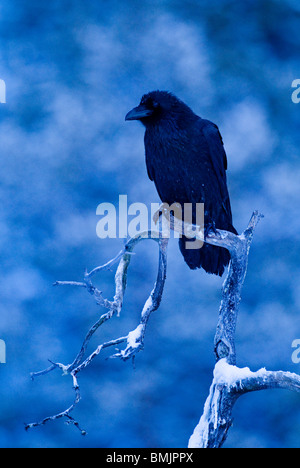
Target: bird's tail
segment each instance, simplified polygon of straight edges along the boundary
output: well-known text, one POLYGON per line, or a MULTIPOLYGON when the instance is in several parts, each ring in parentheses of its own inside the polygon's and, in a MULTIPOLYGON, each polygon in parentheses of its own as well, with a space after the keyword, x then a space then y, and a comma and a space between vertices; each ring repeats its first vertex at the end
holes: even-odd
MULTIPOLYGON (((179 244, 180 250, 182 254, 187 265, 192 269, 202 268, 208 273, 217 275, 222 276, 224 272, 225 268, 229 263, 230 259, 230 254, 228 250, 224 248, 214 246, 204 243, 201 248, 192 249, 188 249, 186 242, 190 243, 192 239, 188 239, 183 236, 179 240, 179 244)), ((200 241, 194 240, 195 243, 200 241)), ((235 229, 233 227, 234 231, 236 233, 235 229)))

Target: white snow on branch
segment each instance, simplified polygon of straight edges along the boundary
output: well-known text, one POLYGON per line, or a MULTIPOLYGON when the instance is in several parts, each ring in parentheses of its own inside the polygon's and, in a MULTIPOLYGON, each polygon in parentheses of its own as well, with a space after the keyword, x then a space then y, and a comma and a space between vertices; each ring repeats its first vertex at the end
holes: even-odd
POLYGON ((215 366, 214 373, 214 380, 213 380, 215 384, 222 384, 232 388, 233 387, 237 386, 237 384, 242 382, 243 380, 251 378, 263 377, 267 372, 265 368, 263 368, 253 373, 248 367, 241 368, 228 364, 225 358, 218 360, 215 366))
POLYGON ((136 328, 136 329, 130 332, 129 333, 127 339, 127 347, 129 347, 133 349, 134 349, 141 345, 140 344, 141 339, 142 335, 143 328, 144 328, 143 324, 139 324, 136 328))
POLYGON ((221 387, 225 385, 228 389, 232 389, 239 384, 242 388, 242 381, 252 378, 264 377, 268 373, 264 367, 256 372, 252 372, 248 367, 240 368, 234 365, 229 365, 225 358, 221 358, 215 365, 213 376, 213 381, 211 385, 209 395, 205 403, 204 410, 200 420, 189 440, 188 448, 202 448, 207 447, 210 428, 213 427, 215 431, 218 426, 226 423, 226 421, 221 421, 219 408, 221 393, 221 387))
POLYGON ((152 292, 148 299, 147 299, 145 303, 141 314, 142 318, 153 308, 153 301, 152 296, 153 292, 152 292))

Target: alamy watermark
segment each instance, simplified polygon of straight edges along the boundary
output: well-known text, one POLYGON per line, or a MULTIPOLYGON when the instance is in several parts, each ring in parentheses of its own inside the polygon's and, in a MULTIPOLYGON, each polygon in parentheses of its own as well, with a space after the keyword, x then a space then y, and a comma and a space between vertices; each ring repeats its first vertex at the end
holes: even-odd
POLYGON ((298 104, 300 103, 300 79, 295 79, 292 83, 292 88, 296 88, 293 92, 291 98, 293 103, 298 104))
POLYGON ((4 340, 0 339, 0 364, 5 364, 6 362, 6 344, 4 340))
POLYGON ((6 84, 4 80, 0 79, 0 102, 1 104, 5 104, 6 102, 6 84))
POLYGON ((294 339, 292 343, 292 348, 295 348, 295 352, 294 350, 291 357, 293 363, 295 364, 299 364, 300 362, 300 339, 294 339))
POLYGON ((202 240, 198 238, 196 242, 197 232, 204 232, 204 203, 185 203, 181 206, 179 203, 167 204, 151 203, 150 212, 147 206, 143 203, 133 203, 128 205, 127 195, 119 195, 119 202, 117 207, 111 203, 102 203, 97 206, 96 214, 102 217, 97 224, 96 231, 98 237, 102 239, 109 238, 118 238, 125 239, 129 237, 131 238, 143 232, 148 231, 152 237, 157 237, 159 230, 163 238, 179 238, 184 236, 189 239, 194 239, 185 242, 185 249, 200 249, 203 245, 202 240), (174 219, 176 225, 174 230, 174 219), (159 216, 161 212, 163 216, 159 216))

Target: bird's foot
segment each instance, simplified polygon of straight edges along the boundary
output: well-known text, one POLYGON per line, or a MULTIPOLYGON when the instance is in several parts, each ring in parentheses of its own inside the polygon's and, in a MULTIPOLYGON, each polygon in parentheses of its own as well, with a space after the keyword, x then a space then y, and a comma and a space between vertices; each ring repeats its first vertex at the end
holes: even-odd
POLYGON ((155 212, 153 216, 153 220, 156 226, 158 222, 161 215, 164 214, 165 214, 171 210, 167 209, 169 208, 169 205, 166 203, 162 203, 159 207, 157 211, 155 212))
POLYGON ((206 239, 209 235, 211 233, 216 234, 217 232, 216 228, 215 223, 214 221, 210 222, 205 224, 204 233, 204 238, 206 239))

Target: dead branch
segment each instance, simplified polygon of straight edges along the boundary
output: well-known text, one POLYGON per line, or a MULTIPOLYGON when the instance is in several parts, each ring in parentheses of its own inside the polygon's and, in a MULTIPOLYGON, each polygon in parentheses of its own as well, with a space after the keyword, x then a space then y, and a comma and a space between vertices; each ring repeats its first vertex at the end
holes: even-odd
POLYGON ((130 239, 115 258, 85 274, 82 282, 68 281, 57 281, 54 285, 81 287, 94 297, 96 304, 108 309, 88 331, 80 349, 71 364, 53 363, 43 371, 32 373, 32 378, 44 375, 57 369, 61 370, 64 375, 70 375, 75 395, 73 403, 65 410, 55 415, 46 417, 42 421, 26 424, 26 429, 43 425, 50 421, 64 418, 69 424, 73 424, 84 434, 78 423, 70 414, 80 401, 80 389, 78 381, 78 374, 91 364, 103 349, 124 344, 123 348, 111 356, 123 360, 134 359, 137 353, 143 349, 146 327, 152 313, 159 308, 165 284, 167 267, 167 248, 170 229, 178 232, 187 234, 209 244, 229 249, 231 257, 228 273, 222 289, 222 298, 214 343, 216 362, 210 391, 204 407, 204 412, 189 441, 189 448, 218 448, 223 446, 232 422, 232 410, 237 399, 245 393, 271 388, 286 388, 300 392, 300 376, 286 372, 261 370, 252 373, 248 368, 239 369, 236 365, 235 333, 242 288, 246 276, 249 252, 255 228, 263 215, 254 212, 245 231, 238 236, 230 232, 219 230, 211 231, 205 236, 203 226, 188 225, 170 214, 161 206, 162 218, 167 219, 167 228, 161 224, 158 232, 146 231, 130 239), (158 271, 155 284, 142 310, 139 325, 125 336, 101 344, 85 358, 85 355, 91 338, 103 323, 121 314, 126 287, 128 270, 135 245, 146 239, 151 239, 158 243, 159 249, 158 271), (104 298, 101 291, 92 284, 92 277, 110 268, 118 263, 115 278, 115 294, 112 300, 104 298))
MULTIPOLYGON (((249 392, 273 388, 284 388, 300 392, 300 376, 288 372, 260 370, 252 373, 249 368, 240 369, 236 366, 235 333, 242 288, 246 276, 249 252, 255 228, 262 217, 258 212, 254 212, 247 228, 241 235, 237 236, 231 233, 217 231, 222 237, 223 246, 229 250, 231 255, 231 260, 227 277, 222 287, 222 298, 214 343, 216 362, 213 379, 203 413, 189 441, 189 448, 221 448, 226 440, 228 432, 232 424, 232 413, 235 402, 242 395, 249 392)), ((205 242, 220 245, 214 238, 209 235, 205 242)))
POLYGON ((49 416, 38 422, 29 423, 24 425, 26 430, 46 424, 48 422, 63 418, 74 425, 85 435, 86 431, 82 430, 77 422, 70 415, 81 399, 77 375, 90 364, 96 356, 98 356, 103 349, 116 346, 125 343, 125 348, 110 356, 124 360, 134 359, 137 353, 143 348, 146 328, 147 324, 152 313, 157 310, 160 304, 166 279, 167 261, 167 253, 168 239, 161 236, 159 232, 155 233, 145 231, 130 239, 116 257, 105 264, 94 269, 90 272, 85 272, 83 282, 65 281, 58 281, 53 285, 83 287, 94 297, 96 304, 107 308, 108 312, 102 315, 90 329, 87 334, 79 351, 71 364, 66 365, 61 363, 55 363, 51 361, 51 366, 41 371, 30 374, 32 379, 49 373, 56 369, 60 369, 64 375, 70 375, 72 379, 73 387, 75 394, 73 403, 65 410, 55 415, 49 416), (92 337, 100 326, 115 315, 119 316, 122 309, 124 296, 127 284, 127 273, 133 251, 137 244, 145 239, 152 239, 159 244, 159 257, 157 278, 153 288, 142 310, 141 315, 140 322, 135 329, 129 332, 128 335, 100 344, 88 357, 84 359, 85 353, 92 337), (92 277, 104 270, 109 269, 119 261, 115 277, 115 294, 112 301, 103 298, 102 292, 92 284, 92 277))

